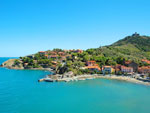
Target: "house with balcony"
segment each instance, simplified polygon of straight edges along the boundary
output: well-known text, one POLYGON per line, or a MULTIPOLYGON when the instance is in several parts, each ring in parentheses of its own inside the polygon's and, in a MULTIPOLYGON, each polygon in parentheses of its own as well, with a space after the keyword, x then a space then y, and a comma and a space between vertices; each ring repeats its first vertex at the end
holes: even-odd
POLYGON ((101 71, 101 70, 98 64, 96 64, 96 61, 88 61, 87 60, 85 69, 88 69, 92 71, 101 71))
POLYGON ((106 74, 110 74, 116 71, 115 70, 112 66, 103 66, 102 71, 103 69, 103 74, 105 75, 106 74))
POLYGON ((92 71, 101 71, 100 67, 98 65, 96 66, 86 66, 85 69, 88 69, 92 71))

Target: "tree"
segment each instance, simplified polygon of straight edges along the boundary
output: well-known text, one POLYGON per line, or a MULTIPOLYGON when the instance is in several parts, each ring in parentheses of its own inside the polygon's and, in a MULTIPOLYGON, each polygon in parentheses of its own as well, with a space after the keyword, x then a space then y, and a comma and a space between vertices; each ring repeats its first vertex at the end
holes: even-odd
POLYGON ((123 66, 125 59, 126 58, 119 56, 116 60, 116 61, 118 64, 122 64, 123 66))
POLYGON ((63 50, 59 48, 54 48, 53 51, 58 52, 62 52, 63 50))
POLYGON ((15 65, 19 66, 20 62, 19 60, 15 60, 14 62, 14 66, 17 66, 15 65))
POLYGON ((90 60, 90 59, 89 55, 85 55, 83 58, 84 63, 85 62, 90 60))

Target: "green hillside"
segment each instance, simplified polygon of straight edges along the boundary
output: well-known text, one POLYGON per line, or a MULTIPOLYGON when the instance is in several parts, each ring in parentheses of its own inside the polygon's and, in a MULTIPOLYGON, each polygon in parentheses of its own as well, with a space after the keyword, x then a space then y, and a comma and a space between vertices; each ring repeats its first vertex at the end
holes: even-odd
POLYGON ((136 33, 131 36, 128 36, 123 39, 118 41, 111 45, 98 48, 97 50, 98 50, 107 57, 115 57, 120 56, 124 57, 128 59, 135 60, 135 61, 139 60, 139 61, 144 58, 150 59, 150 37, 146 36, 140 36, 140 35, 136 33))

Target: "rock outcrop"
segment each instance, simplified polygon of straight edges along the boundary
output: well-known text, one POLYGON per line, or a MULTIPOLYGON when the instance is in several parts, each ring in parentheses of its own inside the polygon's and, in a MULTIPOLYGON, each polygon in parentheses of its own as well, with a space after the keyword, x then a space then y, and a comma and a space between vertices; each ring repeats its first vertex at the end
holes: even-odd
POLYGON ((2 64, 2 67, 6 67, 10 69, 24 69, 24 68, 22 64, 20 60, 18 60, 20 63, 18 65, 14 65, 16 60, 18 59, 10 59, 6 61, 2 64))

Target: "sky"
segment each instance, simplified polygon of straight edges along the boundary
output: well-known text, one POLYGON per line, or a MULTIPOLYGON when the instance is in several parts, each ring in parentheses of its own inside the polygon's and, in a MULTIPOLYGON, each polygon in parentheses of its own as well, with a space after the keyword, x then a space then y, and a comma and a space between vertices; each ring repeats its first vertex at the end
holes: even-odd
POLYGON ((43 51, 48 50, 55 48, 70 49, 81 49, 96 48, 100 46, 109 45, 123 38, 136 32, 140 33, 142 35, 146 35, 150 36, 150 1, 148 0, 0 0, 0 57, 16 57, 23 56, 35 53, 39 51, 43 51))

